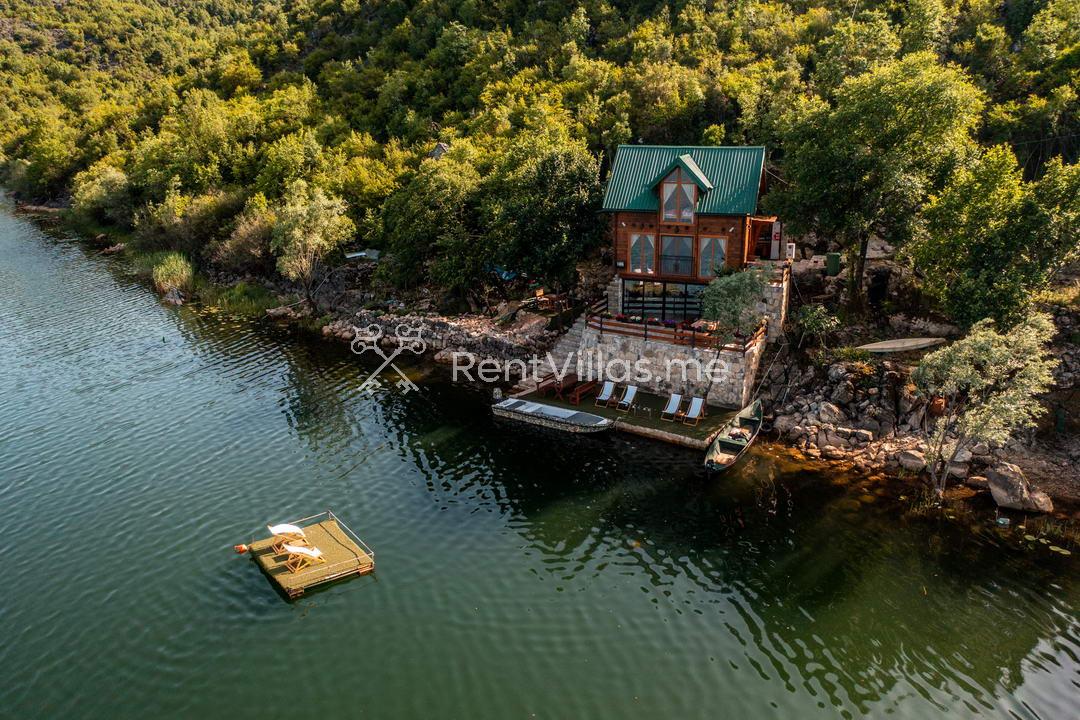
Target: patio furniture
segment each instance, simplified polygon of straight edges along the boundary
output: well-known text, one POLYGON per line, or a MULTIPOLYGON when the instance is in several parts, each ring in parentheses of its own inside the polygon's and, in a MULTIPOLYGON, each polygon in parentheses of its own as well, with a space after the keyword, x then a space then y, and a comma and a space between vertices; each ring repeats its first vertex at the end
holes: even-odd
POLYGON ((674 393, 669 396, 667 404, 660 414, 660 418, 665 421, 674 422, 682 403, 682 394, 674 393))
POLYGON ((625 390, 622 399, 617 402, 616 409, 623 412, 629 412, 632 406, 638 390, 637 386, 628 385, 625 390))

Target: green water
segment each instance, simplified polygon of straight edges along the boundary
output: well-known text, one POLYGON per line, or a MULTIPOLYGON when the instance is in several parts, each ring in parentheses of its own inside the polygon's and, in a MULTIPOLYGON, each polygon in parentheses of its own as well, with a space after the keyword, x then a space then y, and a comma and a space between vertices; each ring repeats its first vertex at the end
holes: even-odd
POLYGON ((13 215, 0 210, 0 506, 4 511, 3 591, 0 595, 0 716, 16 718, 327 717, 426 718, 588 718, 1080 717, 1080 599, 1074 559, 1016 550, 994 536, 942 520, 903 519, 895 503, 777 463, 758 451, 736 473, 708 482, 701 476, 699 454, 613 437, 573 440, 494 423, 485 390, 451 385, 436 369, 411 368, 420 392, 361 394, 364 366, 344 349, 304 342, 271 325, 185 308, 165 308, 122 265, 13 215), (378 572, 287 603, 252 563, 230 549, 266 525, 320 511, 332 507, 377 551, 378 572))

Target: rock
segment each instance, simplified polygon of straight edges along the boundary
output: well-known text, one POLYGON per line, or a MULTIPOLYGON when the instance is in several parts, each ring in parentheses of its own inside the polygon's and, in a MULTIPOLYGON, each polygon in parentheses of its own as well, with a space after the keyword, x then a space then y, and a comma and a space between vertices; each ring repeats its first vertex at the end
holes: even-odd
POLYGON ((902 450, 897 457, 897 462, 906 470, 913 472, 921 472, 926 466, 926 461, 925 456, 922 452, 915 450, 902 450))
POLYGON ((949 475, 958 479, 963 479, 967 477, 969 470, 969 466, 965 463, 953 463, 949 465, 948 472, 949 475))
POLYGON ((834 364, 829 367, 828 376, 829 381, 836 383, 846 378, 847 374, 846 368, 840 364, 834 364))
POLYGON ((1053 511, 1053 504, 1049 497, 1041 491, 1033 490, 1019 467, 1011 463, 1001 462, 987 472, 986 476, 991 493, 995 502, 998 506, 1018 510, 1048 513, 1053 511))
POLYGON ((985 456, 990 454, 990 448, 988 444, 984 442, 980 442, 975 444, 972 448, 972 454, 979 456, 985 456))
POLYGON ((163 301, 168 304, 177 305, 184 305, 184 298, 182 293, 176 288, 170 288, 163 297, 163 301))
POLYGON ((835 403, 839 405, 845 405, 849 403, 854 399, 855 393, 853 384, 849 381, 846 381, 837 386, 831 395, 830 399, 835 403))
POLYGON ((818 411, 818 416, 821 423, 838 424, 844 421, 846 417, 839 407, 829 402, 823 402, 818 411))
POLYGON ((964 480, 965 484, 971 487, 982 490, 989 489, 988 481, 985 476, 973 475, 964 480))
POLYGON ((270 308, 266 310, 266 314, 269 318, 277 320, 291 320, 297 318, 298 315, 294 309, 288 306, 279 306, 281 307, 270 308))
POLYGON ((124 251, 126 247, 125 243, 118 243, 111 246, 105 248, 101 250, 101 254, 107 254, 107 255, 120 253, 124 251))
POLYGON ((796 426, 796 419, 792 416, 779 416, 774 421, 773 426, 776 431, 783 435, 788 433, 796 426))
POLYGON ((969 463, 973 457, 973 453, 969 450, 965 449, 960 449, 957 453, 953 459, 953 463, 964 464, 969 463))
POLYGON ((851 437, 859 443, 868 443, 873 441, 875 435, 870 430, 864 429, 855 429, 851 431, 851 437))
POLYGON ((846 458, 847 454, 843 449, 836 447, 826 447, 821 451, 822 456, 831 460, 841 460, 846 458))

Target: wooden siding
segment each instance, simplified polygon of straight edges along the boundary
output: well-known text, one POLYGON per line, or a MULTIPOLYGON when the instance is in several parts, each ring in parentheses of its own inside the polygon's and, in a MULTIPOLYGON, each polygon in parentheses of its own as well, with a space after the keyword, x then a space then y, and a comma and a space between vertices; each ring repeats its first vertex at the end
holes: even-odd
POLYGON ((697 278, 696 273, 699 263, 699 238, 704 237, 726 237, 725 266, 738 269, 746 265, 753 252, 753 243, 749 235, 750 218, 742 216, 696 216, 694 224, 673 224, 660 222, 660 214, 655 212, 635 212, 621 211, 612 213, 610 229, 612 235, 615 261, 625 264, 622 268, 616 267, 617 273, 622 277, 630 279, 646 279, 654 281, 705 282, 711 278, 697 278), (660 272, 660 237, 664 235, 693 236, 693 243, 695 276, 666 275, 660 272), (655 273, 650 275, 630 272, 629 255, 630 235, 641 233, 654 235, 656 244, 655 273))

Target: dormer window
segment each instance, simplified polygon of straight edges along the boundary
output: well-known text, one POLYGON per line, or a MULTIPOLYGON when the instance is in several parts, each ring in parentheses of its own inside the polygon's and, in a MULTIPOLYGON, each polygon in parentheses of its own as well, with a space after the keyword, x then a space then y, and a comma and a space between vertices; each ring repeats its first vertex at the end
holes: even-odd
POLYGON ((676 168, 661 182, 662 213, 663 221, 669 223, 690 224, 694 223, 694 216, 696 201, 697 187, 689 175, 681 168, 676 168))

